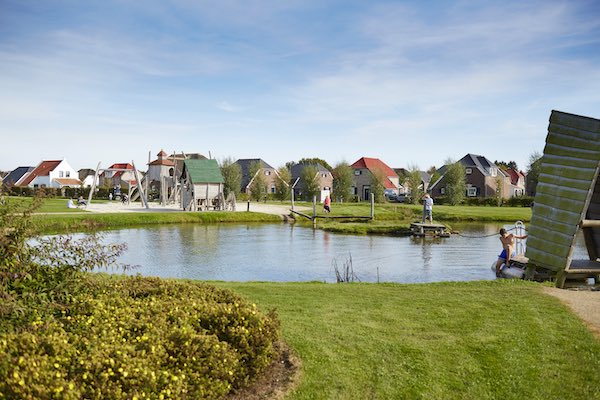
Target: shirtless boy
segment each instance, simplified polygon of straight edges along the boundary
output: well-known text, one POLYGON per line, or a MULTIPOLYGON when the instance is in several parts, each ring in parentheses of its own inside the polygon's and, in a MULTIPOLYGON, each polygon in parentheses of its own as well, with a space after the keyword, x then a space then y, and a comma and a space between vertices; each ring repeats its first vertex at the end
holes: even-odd
POLYGON ((510 258, 514 256, 514 239, 523 239, 527 238, 527 235, 517 236, 507 232, 505 228, 501 228, 499 232, 500 234, 500 240, 502 244, 503 249, 500 255, 498 256, 498 260, 496 264, 496 276, 499 277, 500 275, 500 268, 503 263, 508 267, 510 260, 510 258))

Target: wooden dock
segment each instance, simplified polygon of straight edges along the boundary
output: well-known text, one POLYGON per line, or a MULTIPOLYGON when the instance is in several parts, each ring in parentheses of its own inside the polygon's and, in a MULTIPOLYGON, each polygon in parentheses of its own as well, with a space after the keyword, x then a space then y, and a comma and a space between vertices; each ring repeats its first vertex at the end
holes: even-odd
POLYGON ((449 237, 450 233, 446 231, 446 226, 441 224, 416 223, 411 223, 411 231, 413 236, 423 237, 427 235, 438 237, 449 237))

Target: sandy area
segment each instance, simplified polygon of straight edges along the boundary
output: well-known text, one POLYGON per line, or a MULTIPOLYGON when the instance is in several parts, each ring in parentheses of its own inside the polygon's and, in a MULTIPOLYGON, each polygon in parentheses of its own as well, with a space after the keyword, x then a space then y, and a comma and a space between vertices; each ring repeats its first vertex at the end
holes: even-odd
POLYGON ((573 290, 561 289, 550 287, 544 287, 544 292, 558 298, 583 320, 592 332, 600 339, 600 291, 578 290, 573 290))

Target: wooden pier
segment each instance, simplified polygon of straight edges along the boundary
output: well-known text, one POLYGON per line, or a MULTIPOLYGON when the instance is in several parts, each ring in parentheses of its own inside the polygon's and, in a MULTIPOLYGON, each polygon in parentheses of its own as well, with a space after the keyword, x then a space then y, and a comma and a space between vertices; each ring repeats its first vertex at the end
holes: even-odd
POLYGON ((436 237, 449 237, 450 233, 446 231, 446 226, 441 224, 415 223, 411 223, 411 231, 413 236, 422 237, 428 235, 436 237))

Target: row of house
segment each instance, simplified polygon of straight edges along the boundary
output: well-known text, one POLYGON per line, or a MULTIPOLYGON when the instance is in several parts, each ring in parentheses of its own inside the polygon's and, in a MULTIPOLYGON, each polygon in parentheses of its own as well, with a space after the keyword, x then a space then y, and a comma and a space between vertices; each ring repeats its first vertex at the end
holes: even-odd
MULTIPOLYGON (((115 163, 100 171, 89 169, 73 170, 67 160, 44 160, 35 167, 19 167, 7 174, 0 175, 4 186, 11 186, 37 188, 48 187, 52 188, 102 186, 109 187, 132 187, 138 184, 134 167, 131 163, 115 163)), ((467 197, 494 197, 499 193, 505 198, 526 195, 525 174, 520 171, 500 168, 484 156, 468 154, 460 160, 465 168, 467 188, 465 193, 467 197)), ((147 171, 138 171, 147 190, 158 193, 163 197, 169 198, 177 186, 176 181, 186 177, 191 179, 193 174, 198 178, 204 174, 198 174, 198 168, 219 169, 217 161, 202 162, 206 157, 198 153, 169 155, 161 150, 157 155, 157 159, 148 163, 147 171)), ((402 168, 392 168, 377 158, 362 157, 352 164, 353 174, 353 194, 360 200, 369 200, 374 176, 382 183, 387 194, 410 194, 410 190, 405 181, 408 171, 402 168)), ((262 174, 269 192, 276 193, 277 181, 281 179, 277 170, 262 159, 240 159, 236 161, 242 171, 241 192, 247 192, 258 174, 262 174), (253 167, 256 171, 251 175, 253 167)), ((293 186, 295 196, 301 196, 306 187, 306 183, 302 181, 303 171, 308 165, 312 165, 317 173, 314 179, 318 182, 320 190, 320 201, 330 194, 333 186, 333 174, 322 165, 318 164, 296 164, 291 167, 292 182, 287 183, 293 186)), ((445 165, 437 170, 435 175, 439 177, 434 183, 430 181, 431 177, 425 171, 421 171, 421 188, 436 197, 445 195, 445 165)), ((217 179, 219 174, 210 172, 203 175, 217 179)))

